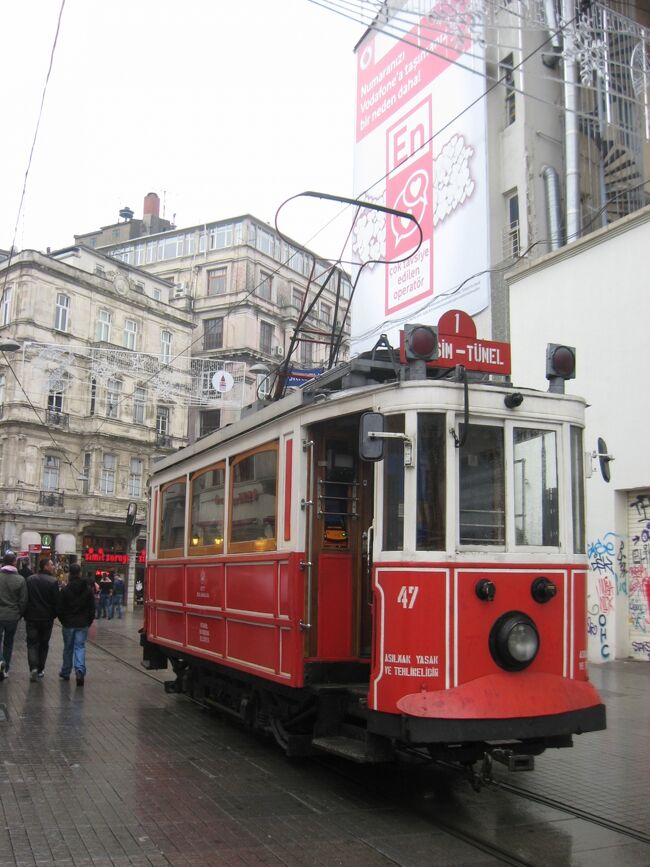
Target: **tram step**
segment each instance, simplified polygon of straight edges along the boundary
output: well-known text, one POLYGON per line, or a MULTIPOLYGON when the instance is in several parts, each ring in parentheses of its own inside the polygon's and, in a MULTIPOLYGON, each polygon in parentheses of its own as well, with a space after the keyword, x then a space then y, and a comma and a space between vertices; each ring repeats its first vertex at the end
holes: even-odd
POLYGON ((364 740, 337 735, 337 736, 318 737, 312 740, 312 747, 360 763, 378 763, 392 760, 392 753, 389 746, 383 749, 378 743, 370 745, 364 740))

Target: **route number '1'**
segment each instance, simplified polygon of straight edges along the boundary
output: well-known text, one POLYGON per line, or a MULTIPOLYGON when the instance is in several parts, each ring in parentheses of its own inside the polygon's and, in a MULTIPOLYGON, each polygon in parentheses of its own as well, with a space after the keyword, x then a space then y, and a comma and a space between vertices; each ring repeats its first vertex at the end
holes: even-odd
POLYGON ((409 586, 403 585, 398 593, 397 602, 400 604, 406 609, 413 609, 419 590, 419 586, 409 586))

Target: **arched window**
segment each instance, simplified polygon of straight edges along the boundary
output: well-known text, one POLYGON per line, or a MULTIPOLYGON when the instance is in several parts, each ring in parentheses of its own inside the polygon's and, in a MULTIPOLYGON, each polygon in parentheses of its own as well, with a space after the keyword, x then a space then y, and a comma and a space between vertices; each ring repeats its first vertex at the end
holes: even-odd
POLYGON ((233 458, 231 466, 230 499, 230 540, 229 551, 257 551, 274 550, 277 546, 277 473, 278 443, 274 442, 233 458))
POLYGON ((186 481, 184 478, 168 483, 162 487, 160 493, 161 503, 159 525, 159 552, 161 557, 178 557, 183 555, 184 550, 185 528, 186 481))
POLYGON ((221 462, 194 474, 191 480, 191 519, 189 553, 191 555, 222 553, 224 540, 225 475, 225 464, 221 462))

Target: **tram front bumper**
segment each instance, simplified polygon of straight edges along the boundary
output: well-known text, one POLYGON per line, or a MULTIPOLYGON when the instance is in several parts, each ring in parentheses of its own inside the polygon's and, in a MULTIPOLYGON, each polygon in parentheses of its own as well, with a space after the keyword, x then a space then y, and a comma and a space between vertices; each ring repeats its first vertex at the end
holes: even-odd
POLYGON ((392 735, 410 743, 462 742, 484 740, 513 739, 526 740, 559 738, 590 731, 603 730, 606 726, 605 707, 597 691, 590 682, 573 680, 552 674, 531 672, 504 673, 484 676, 449 690, 425 691, 404 696, 396 703, 402 716, 369 712, 369 731, 388 733, 387 729, 392 729, 392 735))

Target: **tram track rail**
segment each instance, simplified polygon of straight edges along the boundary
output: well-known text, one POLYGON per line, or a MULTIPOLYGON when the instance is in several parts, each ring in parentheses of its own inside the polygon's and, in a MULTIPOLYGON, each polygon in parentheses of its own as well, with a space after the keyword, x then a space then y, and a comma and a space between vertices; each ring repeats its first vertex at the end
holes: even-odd
MULTIPOLYGON (((492 777, 482 781, 486 791, 503 792, 521 800, 541 805, 621 835, 635 841, 650 846, 650 834, 565 802, 526 789, 502 779, 492 777)), ((435 829, 495 859, 499 862, 517 867, 536 867, 537 862, 498 845, 437 816, 432 815, 431 803, 418 787, 399 806, 407 807, 423 818, 435 829)), ((309 759, 329 773, 370 792, 381 794, 388 803, 395 803, 395 787, 388 785, 377 789, 376 778, 370 784, 359 767, 352 765, 340 765, 336 759, 323 755, 309 759)), ((135 670, 161 685, 164 681, 160 676, 148 671, 139 664, 130 660, 96 638, 87 642, 122 664, 135 670)), ((418 766, 411 765, 411 770, 427 766, 453 771, 455 775, 462 776, 463 770, 452 763, 434 760, 420 750, 409 750, 409 758, 418 760, 418 766)), ((358 841, 387 860, 400 864, 392 856, 360 835, 358 841)), ((209 709, 200 701, 184 695, 190 702, 203 710, 209 709)))
MULTIPOLYGON (((451 823, 431 814, 431 804, 423 797, 411 794, 406 802, 400 801, 400 807, 407 807, 426 820, 429 825, 447 835, 495 859, 499 862, 517 867, 537 867, 536 862, 518 855, 509 849, 482 838, 478 834, 467 831, 451 823)), ((366 790, 375 794, 379 793, 390 803, 395 801, 395 787, 387 786, 378 789, 375 781, 371 784, 363 781, 362 774, 351 767, 338 766, 335 761, 325 757, 311 759, 320 767, 324 767, 331 773, 366 790)))
POLYGON ((650 846, 650 835, 629 826, 623 825, 614 821, 582 809, 530 791, 500 780, 489 783, 490 787, 504 791, 526 800, 552 808, 593 824, 615 832, 650 846))
MULTIPOLYGON (((534 862, 517 857, 512 853, 485 840, 481 840, 478 836, 454 827, 439 819, 433 819, 430 815, 426 815, 427 821, 440 831, 503 863, 517 867, 535 867, 534 862)), ((309 760, 331 773, 358 787, 377 792, 376 788, 365 786, 359 774, 355 775, 350 768, 337 768, 333 762, 324 757, 315 757, 309 760)), ((161 679, 141 666, 127 659, 96 638, 88 641, 88 643, 115 660, 161 684, 161 679)), ((371 850, 397 865, 401 863, 365 838, 358 836, 358 841, 371 850)), ((203 710, 206 710, 206 705, 184 694, 182 697, 203 710)), ((381 793, 389 803, 394 802, 394 795, 387 789, 381 793)), ((272 748, 277 748, 274 743, 272 748)), ((409 807, 415 806, 409 803, 409 807)))

